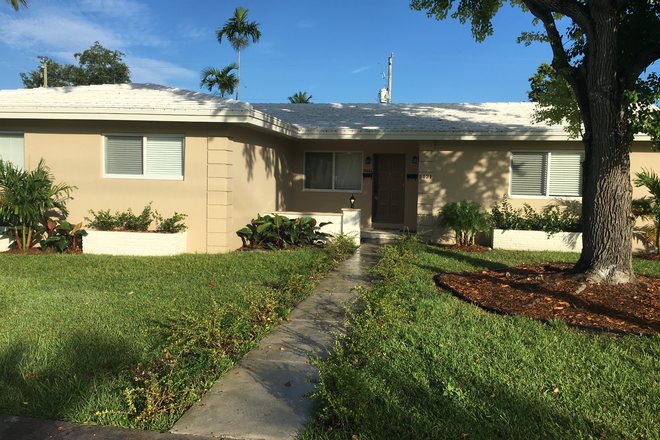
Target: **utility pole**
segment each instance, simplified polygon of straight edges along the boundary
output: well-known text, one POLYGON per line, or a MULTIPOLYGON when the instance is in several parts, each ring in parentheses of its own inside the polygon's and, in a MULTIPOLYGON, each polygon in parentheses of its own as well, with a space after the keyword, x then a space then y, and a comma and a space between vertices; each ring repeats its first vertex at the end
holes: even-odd
POLYGON ((43 71, 44 86, 42 87, 46 88, 48 87, 47 72, 47 64, 45 59, 44 58, 42 67, 43 71))
POLYGON ((388 69, 388 88, 387 103, 390 104, 391 102, 391 96, 392 76, 392 64, 393 54, 392 52, 390 58, 389 56, 388 69))

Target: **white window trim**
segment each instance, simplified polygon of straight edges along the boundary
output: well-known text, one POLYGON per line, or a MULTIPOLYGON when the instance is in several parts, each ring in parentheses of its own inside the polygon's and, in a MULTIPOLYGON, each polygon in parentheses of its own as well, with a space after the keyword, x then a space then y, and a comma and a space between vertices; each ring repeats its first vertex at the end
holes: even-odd
POLYGON ((332 173, 333 179, 332 183, 334 188, 336 175, 335 170, 336 162, 335 157, 335 153, 349 153, 351 154, 356 153, 361 154, 362 157, 361 170, 364 165, 364 151, 347 151, 343 150, 339 151, 329 150, 305 150, 303 153, 303 191, 306 192, 346 193, 353 194, 362 194, 364 189, 362 171, 360 174, 360 190, 328 189, 320 189, 306 188, 306 175, 305 171, 306 167, 306 157, 307 153, 332 153, 333 155, 332 173))
POLYGON ((185 162, 186 140, 185 135, 181 134, 137 133, 103 133, 103 148, 101 160, 102 160, 103 178, 118 179, 158 180, 168 180, 183 181, 185 176, 185 162), (145 174, 145 170, 147 162, 147 149, 145 148, 147 137, 153 135, 182 139, 183 148, 182 155, 182 175, 170 177, 164 176, 150 176, 145 174), (107 174, 105 169, 106 159, 107 137, 136 137, 141 135, 143 144, 142 154, 143 162, 143 174, 139 175, 123 174, 107 174))
POLYGON ((555 196, 545 195, 541 196, 523 195, 513 195, 511 192, 511 188, 513 169, 512 170, 513 153, 541 153, 550 154, 549 160, 547 165, 546 184, 545 193, 549 194, 550 176, 550 164, 552 153, 584 153, 583 150, 509 150, 509 178, 508 199, 521 199, 544 200, 554 200, 577 201, 581 201, 583 196, 555 196))

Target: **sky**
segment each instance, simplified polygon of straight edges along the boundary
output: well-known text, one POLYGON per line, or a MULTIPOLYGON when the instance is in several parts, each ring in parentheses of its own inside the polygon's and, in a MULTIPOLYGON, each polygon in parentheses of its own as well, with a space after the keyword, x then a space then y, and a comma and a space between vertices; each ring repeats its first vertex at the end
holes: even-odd
MULTIPOLYGON (((551 63, 551 51, 547 43, 536 43, 528 47, 515 42, 521 31, 533 31, 532 16, 505 4, 494 20, 494 35, 477 44, 471 34, 470 25, 451 19, 438 21, 410 8, 407 0, 340 0, 328 1, 304 0, 180 1, 158 0, 29 0, 28 8, 16 12, 4 1, 0 1, 0 89, 23 89, 19 73, 37 69, 40 55, 47 56, 59 62, 77 64, 73 54, 88 49, 96 40, 108 49, 123 52, 134 83, 149 83, 200 91, 200 71, 206 67, 221 68, 237 60, 237 55, 225 39, 219 44, 214 31, 223 26, 239 5, 248 9, 248 20, 258 22, 262 38, 241 52, 241 71, 240 100, 257 103, 283 103, 296 92, 307 92, 315 103, 375 103, 380 88, 385 87, 389 56, 393 53, 392 103, 518 102, 527 100, 528 80, 542 62, 551 63)), ((658 62, 651 70, 658 71, 658 62)))

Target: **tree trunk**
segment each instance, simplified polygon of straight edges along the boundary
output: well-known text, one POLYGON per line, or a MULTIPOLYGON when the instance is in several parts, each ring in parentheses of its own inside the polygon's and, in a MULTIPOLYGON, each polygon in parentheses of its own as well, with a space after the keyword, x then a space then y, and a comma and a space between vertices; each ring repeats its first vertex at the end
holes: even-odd
POLYGON ((587 76, 588 111, 582 111, 585 122, 585 152, 583 198, 583 248, 581 256, 572 272, 585 274, 588 282, 605 282, 609 284, 619 284, 637 281, 632 268, 632 237, 634 221, 631 211, 632 189, 630 174, 629 140, 627 121, 627 104, 625 100, 623 82, 617 75, 617 30, 618 16, 615 9, 604 2, 597 2, 601 10, 593 14, 593 35, 587 36, 588 48, 584 62, 588 63, 587 76))
POLYGON ((240 47, 238 50, 238 56, 237 73, 237 77, 236 96, 236 100, 238 101, 239 92, 240 86, 240 47))

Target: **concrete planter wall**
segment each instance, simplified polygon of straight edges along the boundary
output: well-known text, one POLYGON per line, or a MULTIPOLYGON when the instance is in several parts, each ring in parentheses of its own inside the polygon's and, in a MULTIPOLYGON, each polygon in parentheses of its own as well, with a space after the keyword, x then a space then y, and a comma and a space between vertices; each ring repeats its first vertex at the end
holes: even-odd
POLYGON ((83 238, 83 253, 90 254, 127 255, 138 256, 168 256, 180 254, 186 252, 187 240, 187 235, 186 231, 174 234, 160 233, 136 232, 110 231, 87 230, 88 235, 83 238))
POLYGON ((9 250, 9 247, 12 241, 12 237, 10 233, 8 232, 10 228, 0 226, 0 252, 3 252, 9 250))
POLYGON ((343 234, 353 238, 356 244, 360 245, 361 231, 360 225, 361 223, 361 209, 342 208, 340 213, 303 212, 275 212, 279 215, 283 215, 290 219, 305 217, 311 217, 317 220, 317 224, 328 222, 332 222, 332 224, 324 225, 320 232, 334 235, 343 234))
POLYGON ((541 231, 525 231, 494 229, 492 232, 492 248, 499 249, 537 251, 581 252, 582 248, 582 233, 572 232, 562 232, 551 234, 541 231))

